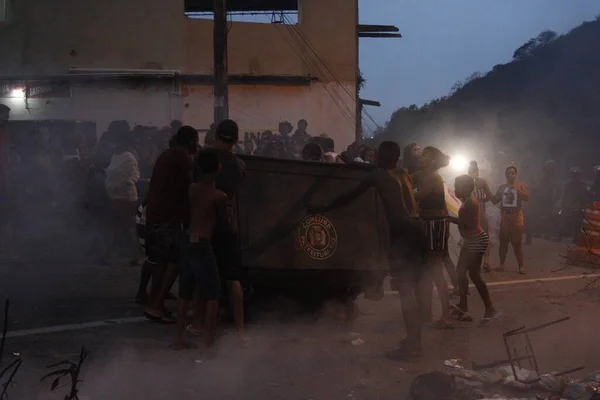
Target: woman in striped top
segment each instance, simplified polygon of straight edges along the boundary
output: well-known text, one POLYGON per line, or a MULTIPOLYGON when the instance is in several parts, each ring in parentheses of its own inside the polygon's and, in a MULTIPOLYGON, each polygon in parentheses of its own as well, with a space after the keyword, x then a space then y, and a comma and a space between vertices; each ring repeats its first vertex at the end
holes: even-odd
POLYGON ((483 320, 485 322, 491 320, 496 314, 486 285, 481 276, 480 270, 482 261, 489 244, 489 238, 487 234, 482 228, 480 222, 480 213, 478 201, 474 196, 475 180, 469 175, 462 175, 455 179, 455 194, 463 201, 457 218, 452 219, 458 226, 463 242, 459 257, 457 268, 457 277, 459 286, 460 300, 458 304, 453 307, 453 315, 463 321, 473 321, 468 312, 468 283, 467 274, 468 274, 485 304, 486 309, 483 320))
MULTIPOLYGON (((468 172, 475 182, 475 190, 473 191, 473 195, 479 204, 480 222, 482 228, 486 234, 489 234, 489 230, 488 217, 486 211, 486 202, 489 202, 494 196, 492 193, 486 180, 479 176, 479 168, 476 161, 471 161, 468 172)), ((490 272, 491 268, 489 263, 490 247, 489 245, 484 254, 483 263, 483 268, 485 272, 490 272)))

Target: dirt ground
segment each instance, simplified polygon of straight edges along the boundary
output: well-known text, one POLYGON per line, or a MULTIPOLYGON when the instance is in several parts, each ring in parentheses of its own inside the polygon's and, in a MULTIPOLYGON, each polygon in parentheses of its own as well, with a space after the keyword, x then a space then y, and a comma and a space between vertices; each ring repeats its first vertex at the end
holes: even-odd
MULTIPOLYGON (((514 264, 507 265, 509 272, 487 274, 493 300, 503 315, 486 327, 463 323, 457 324, 454 330, 440 331, 430 328, 424 330, 424 357, 417 362, 401 363, 387 360, 382 354, 394 347, 404 334, 398 296, 389 291, 381 302, 358 301, 362 315, 350 326, 343 322, 332 312, 317 320, 306 317, 284 322, 270 315, 261 316, 248 329, 253 341, 250 347, 240 349, 231 330, 226 329, 221 337, 217 359, 209 359, 199 349, 177 352, 169 350, 173 329, 143 321, 140 307, 130 303, 139 271, 133 267, 112 268, 92 266, 40 270, 33 267, 36 279, 32 281, 32 271, 11 272, 11 284, 0 283, 1 293, 11 294, 11 334, 7 340, 3 366, 17 352, 25 362, 9 392, 12 399, 63 399, 68 381, 63 379, 54 393, 49 392, 50 382, 40 384, 39 380, 48 370, 44 367, 65 359, 75 360, 82 345, 92 352, 82 371, 81 399, 274 399, 298 400, 377 399, 406 399, 409 383, 417 374, 441 368, 445 359, 460 358, 467 367, 473 362, 486 363, 507 357, 502 342, 502 333, 522 325, 531 326, 568 316, 571 320, 531 335, 542 373, 569 369, 584 365, 587 371, 600 369, 599 319, 600 289, 581 290, 595 278, 572 278, 593 271, 577 268, 561 269, 565 263, 559 256, 566 245, 539 241, 526 248, 529 274, 525 277, 517 275, 514 264), (351 341, 359 337, 363 345, 353 345, 351 341)), ((477 317, 483 316, 483 306, 473 289, 470 298, 471 312, 477 317)))

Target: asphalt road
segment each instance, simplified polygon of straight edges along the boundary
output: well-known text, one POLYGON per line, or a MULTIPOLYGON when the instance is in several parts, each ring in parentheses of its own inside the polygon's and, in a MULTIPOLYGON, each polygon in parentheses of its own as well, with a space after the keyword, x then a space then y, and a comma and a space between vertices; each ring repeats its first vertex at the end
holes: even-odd
MULTIPOLYGON (((473 324, 458 324, 451 332, 426 329, 424 337, 426 348, 422 359, 412 363, 391 362, 382 356, 404 336, 398 296, 390 292, 378 303, 359 300, 361 315, 350 327, 333 311, 324 313, 319 320, 306 317, 284 322, 272 315, 264 315, 248 328, 253 341, 249 348, 239 348, 230 329, 225 327, 216 360, 207 359, 199 349, 173 353, 169 348, 173 328, 153 324, 140 319, 142 309, 132 302, 140 268, 58 264, 27 264, 19 266, 1 266, 0 297, 11 298, 9 335, 2 366, 17 353, 25 360, 10 393, 14 399, 62 399, 67 389, 64 378, 54 394, 49 392, 50 382, 40 385, 39 378, 47 371, 45 366, 65 359, 76 360, 81 347, 86 346, 91 353, 81 376, 81 399, 199 399, 405 399, 409 382, 419 373, 439 368, 447 358, 455 358, 482 363, 505 358, 500 334, 521 325, 530 326, 570 315, 571 320, 542 332, 533 339, 542 372, 556 371, 584 365, 591 371, 600 367, 600 348, 597 344, 600 322, 597 312, 600 296, 597 290, 581 291, 594 277, 581 278, 580 275, 594 273, 590 269, 564 268, 564 244, 539 241, 526 248, 528 275, 518 276, 514 262, 508 263, 508 272, 488 274, 493 300, 503 315, 485 329, 473 324), (350 343, 358 336, 365 342, 361 346, 350 343)), ((475 292, 470 298, 472 313, 476 316, 483 315, 483 308, 475 292)))

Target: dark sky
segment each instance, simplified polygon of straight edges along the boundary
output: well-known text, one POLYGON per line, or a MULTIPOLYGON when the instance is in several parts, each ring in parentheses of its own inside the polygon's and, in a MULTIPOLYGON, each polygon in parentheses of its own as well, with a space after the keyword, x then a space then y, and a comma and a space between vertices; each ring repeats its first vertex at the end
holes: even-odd
MULTIPOLYGON (((404 37, 400 39, 360 39, 360 66, 367 83, 361 94, 362 98, 376 100, 382 103, 382 108, 369 107, 368 111, 379 125, 383 125, 397 108, 414 104, 421 105, 433 99, 447 94, 454 83, 465 78, 474 72, 488 72, 494 65, 509 62, 515 49, 547 28, 563 34, 585 21, 592 20, 600 14, 600 0, 359 0, 360 14, 360 23, 396 25, 404 37)), ((368 121, 367 128, 373 129, 374 124, 368 121)))

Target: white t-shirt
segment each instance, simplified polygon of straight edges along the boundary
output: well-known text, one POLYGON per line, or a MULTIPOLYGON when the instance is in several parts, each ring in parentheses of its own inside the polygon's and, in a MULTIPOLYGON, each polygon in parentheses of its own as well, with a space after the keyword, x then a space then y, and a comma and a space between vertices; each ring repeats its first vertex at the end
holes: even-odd
POLYGON ((324 152, 324 157, 327 162, 331 162, 333 163, 337 162, 337 160, 339 156, 337 153, 333 152, 326 152, 325 154, 324 152))
POLYGON ((138 201, 138 196, 136 184, 140 177, 139 165, 135 156, 130 152, 124 152, 120 154, 114 154, 109 165, 105 171, 106 176, 105 181, 105 187, 107 195, 112 200, 138 201))

